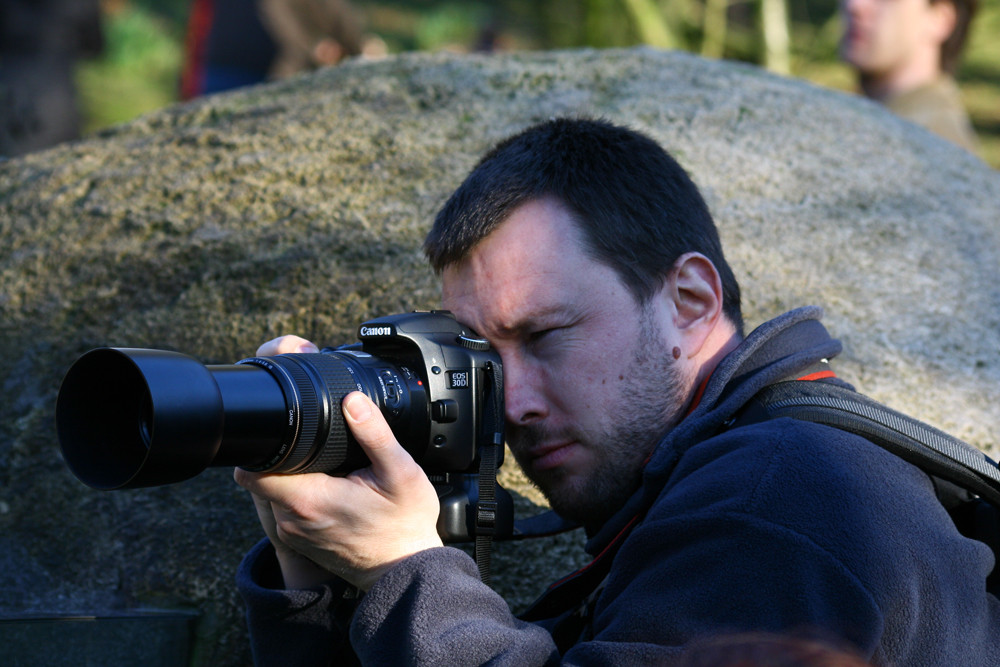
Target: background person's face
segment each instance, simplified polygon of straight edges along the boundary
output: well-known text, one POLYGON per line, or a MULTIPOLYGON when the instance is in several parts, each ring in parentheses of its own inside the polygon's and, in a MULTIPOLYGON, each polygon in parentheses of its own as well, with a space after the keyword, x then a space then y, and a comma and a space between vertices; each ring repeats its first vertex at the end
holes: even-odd
POLYGON ((638 486, 644 460, 686 404, 694 380, 683 377, 671 354, 676 337, 670 307, 657 297, 641 308, 612 269, 593 260, 583 250, 577 229, 563 206, 548 199, 525 204, 459 263, 446 268, 443 275, 444 307, 492 343, 503 359, 508 443, 529 479, 536 483, 559 513, 594 529, 611 516, 638 486))
POLYGON ((841 57, 864 74, 879 76, 887 75, 907 65, 915 56, 919 49, 930 47, 936 50, 940 45, 935 41, 932 26, 935 16, 930 0, 842 0, 841 9, 844 22, 844 31, 840 46, 841 57))

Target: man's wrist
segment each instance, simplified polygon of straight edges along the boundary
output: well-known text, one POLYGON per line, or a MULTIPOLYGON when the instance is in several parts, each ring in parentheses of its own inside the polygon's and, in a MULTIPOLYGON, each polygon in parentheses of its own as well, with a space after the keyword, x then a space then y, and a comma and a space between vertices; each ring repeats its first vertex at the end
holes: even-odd
POLYGON ((275 547, 275 554, 279 565, 281 579, 280 584, 282 588, 290 590, 299 590, 312 588, 335 581, 336 576, 299 553, 286 548, 275 547))

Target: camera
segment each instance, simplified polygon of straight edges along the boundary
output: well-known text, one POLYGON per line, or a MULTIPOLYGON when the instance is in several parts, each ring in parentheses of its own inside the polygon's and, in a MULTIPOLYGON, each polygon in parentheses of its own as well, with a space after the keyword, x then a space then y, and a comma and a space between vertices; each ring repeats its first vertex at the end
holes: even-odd
POLYGON ((378 406, 401 445, 415 458, 436 486, 442 508, 437 529, 445 541, 464 541, 480 535, 502 538, 513 531, 513 503, 508 493, 496 486, 495 473, 503 458, 503 394, 501 360, 485 340, 463 328, 448 311, 419 311, 369 320, 358 327, 359 342, 315 353, 246 358, 231 365, 203 365, 194 358, 171 351, 127 348, 98 348, 83 355, 69 368, 57 396, 56 415, 58 436, 66 464, 81 481, 99 490, 126 489, 175 483, 194 477, 210 466, 239 466, 251 471, 288 474, 318 472, 341 476, 368 465, 368 459, 346 426, 341 409, 342 398, 354 390, 366 393, 378 406))

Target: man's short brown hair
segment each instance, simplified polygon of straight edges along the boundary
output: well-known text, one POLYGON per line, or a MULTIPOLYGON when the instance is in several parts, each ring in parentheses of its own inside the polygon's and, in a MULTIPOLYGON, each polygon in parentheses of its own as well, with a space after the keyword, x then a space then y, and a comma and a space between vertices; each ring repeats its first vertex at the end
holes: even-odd
POLYGON ((955 26, 952 32, 941 47, 941 67, 944 72, 954 75, 958 67, 973 18, 978 7, 978 0, 931 0, 931 2, 951 2, 955 9, 956 17, 955 26))

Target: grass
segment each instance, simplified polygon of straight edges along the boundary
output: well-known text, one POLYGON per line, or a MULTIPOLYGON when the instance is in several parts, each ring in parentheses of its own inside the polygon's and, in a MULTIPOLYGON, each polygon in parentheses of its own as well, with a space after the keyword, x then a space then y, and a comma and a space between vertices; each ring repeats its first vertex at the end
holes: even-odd
POLYGON ((174 103, 178 97, 179 75, 183 60, 183 37, 177 26, 143 8, 126 4, 104 16, 105 48, 100 58, 78 64, 76 77, 81 111, 84 119, 82 130, 84 134, 134 119, 138 116, 174 103))
POLYGON ((981 157, 995 168, 1000 169, 1000 40, 996 39, 1000 32, 1000 0, 990 0, 982 5, 974 23, 963 64, 958 77, 963 97, 981 142, 981 157))

